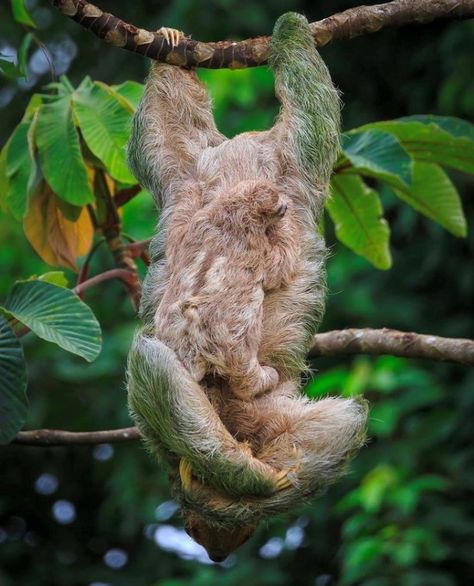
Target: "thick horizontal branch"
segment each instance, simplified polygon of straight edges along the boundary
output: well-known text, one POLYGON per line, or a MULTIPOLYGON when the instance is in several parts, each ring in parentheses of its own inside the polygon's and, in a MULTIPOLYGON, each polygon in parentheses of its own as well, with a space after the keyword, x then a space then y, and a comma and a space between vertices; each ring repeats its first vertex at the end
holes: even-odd
MULTIPOLYGON (((464 339, 457 339, 399 331, 384 328, 379 330, 363 329, 351 329, 327 332, 316 335, 308 357, 362 354, 378 355, 387 354, 397 356, 418 359, 430 359, 436 361, 449 361, 467 365, 474 365, 474 340, 464 339)), ((45 429, 20 432, 11 443, 43 447, 50 446, 83 445, 126 442, 140 439, 140 434, 137 428, 131 427, 122 429, 88 432, 72 432, 60 430, 51 430, 45 429)))
POLYGON ((29 445, 41 447, 53 446, 78 445, 91 445, 107 443, 120 443, 138 440, 141 436, 137 428, 133 427, 119 429, 87 432, 73 432, 61 430, 43 429, 19 432, 12 443, 16 444, 29 445))
MULTIPOLYGON (((189 67, 196 66, 208 68, 237 68, 250 67, 264 64, 268 56, 270 37, 259 37, 238 42, 226 41, 207 43, 185 38, 173 49, 163 37, 155 33, 127 23, 84 0, 53 0, 53 4, 64 14, 77 22, 100 38, 111 44, 162 62, 189 67)), ((361 35, 375 32, 383 28, 402 25, 428 23, 438 19, 465 19, 474 17, 474 0, 394 0, 390 2, 371 6, 361 6, 352 8, 311 24, 314 37, 318 45, 323 46, 336 40, 349 39, 361 35)))
POLYGON ((383 328, 384 329, 349 329, 318 334, 314 338, 312 347, 309 353, 309 357, 361 354, 378 355, 387 354, 395 356, 416 359, 427 359, 437 361, 448 361, 466 365, 474 365, 474 340, 466 339, 448 338, 431 335, 426 335, 383 328))

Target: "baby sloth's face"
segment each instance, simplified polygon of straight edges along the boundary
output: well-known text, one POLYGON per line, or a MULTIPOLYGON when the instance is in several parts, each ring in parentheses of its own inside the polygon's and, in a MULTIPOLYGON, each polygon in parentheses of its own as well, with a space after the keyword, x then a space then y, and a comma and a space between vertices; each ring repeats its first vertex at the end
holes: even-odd
POLYGON ((268 224, 272 224, 276 222, 284 216, 287 210, 288 206, 286 199, 280 195, 276 188, 270 185, 261 188, 257 194, 256 201, 258 212, 260 214, 264 217, 268 224))

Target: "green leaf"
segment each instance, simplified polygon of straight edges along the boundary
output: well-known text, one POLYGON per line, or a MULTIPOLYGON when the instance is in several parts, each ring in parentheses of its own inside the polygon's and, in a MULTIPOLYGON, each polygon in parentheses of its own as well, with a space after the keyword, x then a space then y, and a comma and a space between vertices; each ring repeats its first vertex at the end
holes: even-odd
POLYGON ((451 117, 423 116, 413 116, 384 122, 378 122, 364 126, 358 130, 374 129, 389 132, 400 141, 409 153, 417 160, 425 162, 433 162, 469 173, 474 174, 474 125, 466 121, 451 117))
MULTIPOLYGON (((387 132, 379 130, 371 130, 367 131, 354 131, 344 136, 342 146, 343 152, 354 168, 362 174, 381 179, 389 177, 407 185, 411 183, 412 165, 412 159, 396 138, 387 132)), ((344 168, 344 160, 336 165, 336 173, 341 164, 344 168)))
POLYGON ((80 356, 91 362, 97 357, 101 348, 101 335, 100 326, 90 308, 85 304, 70 290, 46 282, 38 281, 32 281, 16 282, 4 305, 6 311, 29 328, 41 338, 55 343, 64 349, 80 356))
POLYGON ((36 279, 40 281, 46 282, 60 287, 67 288, 68 286, 68 280, 64 272, 60 271, 50 271, 37 277, 34 277, 29 280, 34 280, 36 279))
POLYGON ((0 444, 9 443, 16 435, 23 425, 26 418, 27 408, 26 385, 27 387, 26 368, 22 347, 5 318, 0 314, 0 444))
POLYGON ((417 210, 438 223, 454 235, 460 237, 465 237, 467 232, 467 226, 460 198, 456 189, 447 175, 438 165, 416 161, 414 165, 412 185, 408 188, 392 185, 393 189, 397 196, 408 203, 417 210))
POLYGON ((28 52, 33 39, 32 33, 27 33, 23 39, 18 52, 18 67, 23 77, 27 77, 27 62, 28 52))
POLYGON ((82 206, 94 201, 94 195, 91 189, 80 147, 79 137, 74 125, 70 99, 66 96, 54 102, 40 107, 36 136, 40 166, 44 176, 53 191, 62 199, 74 205, 82 206))
POLYGON ((7 143, 0 152, 0 209, 6 211, 8 210, 7 201, 7 196, 9 188, 9 182, 7 172, 7 153, 9 142, 7 143))
POLYGON ((34 117, 33 121, 24 121, 19 124, 12 135, 8 145, 6 156, 6 167, 9 180, 9 187, 7 193, 7 203, 9 208, 16 219, 21 220, 26 214, 28 206, 28 197, 32 190, 34 185, 37 170, 33 150, 32 137, 30 133, 34 133, 34 128, 37 120, 34 117))
POLYGON ((14 17, 16 21, 20 23, 31 27, 36 28, 36 24, 29 13, 25 5, 25 0, 11 0, 11 4, 14 17))
POLYGON ((143 95, 144 89, 144 85, 133 81, 126 81, 121 84, 112 87, 116 92, 128 101, 133 109, 136 110, 141 99, 143 95))
POLYGON ((391 265, 391 257, 389 247, 389 227, 385 219, 381 217, 383 212, 378 193, 367 186, 359 175, 351 175, 337 174, 332 177, 331 186, 332 196, 327 200, 326 207, 331 218, 334 223, 338 239, 359 255, 363 256, 379 269, 388 269, 391 265))
POLYGON ((73 100, 74 112, 79 122, 82 134, 87 145, 94 155, 105 164, 110 175, 118 181, 129 184, 136 183, 135 179, 128 169, 125 149, 130 133, 131 114, 113 93, 106 91, 101 85, 95 84, 92 88, 75 92, 73 100))
POLYGON ((8 59, 4 59, 0 57, 0 71, 3 75, 9 79, 16 79, 24 77, 23 73, 17 65, 8 59))

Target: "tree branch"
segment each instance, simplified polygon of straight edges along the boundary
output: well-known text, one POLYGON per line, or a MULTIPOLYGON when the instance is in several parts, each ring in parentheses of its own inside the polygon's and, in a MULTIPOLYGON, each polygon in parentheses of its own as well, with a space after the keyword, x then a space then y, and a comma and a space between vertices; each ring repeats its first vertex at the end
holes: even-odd
MULTIPOLYGON (((93 5, 84 0, 53 0, 53 5, 59 9, 62 13, 71 18, 100 38, 111 44, 146 56, 159 61, 181 66, 196 66, 208 68, 237 68, 250 67, 264 64, 268 56, 270 37, 259 37, 238 42, 224 41, 205 43, 185 38, 173 50, 160 35, 125 22, 93 5)), ((333 41, 353 38, 357 36, 378 31, 383 28, 402 25, 427 23, 440 19, 467 19, 474 16, 474 0, 395 0, 391 2, 370 6, 361 6, 352 8, 311 24, 315 40, 320 47, 333 41)))
POLYGON ((40 447, 74 445, 92 445, 106 443, 120 443, 138 440, 141 436, 137 428, 133 427, 112 430, 85 432, 73 432, 61 430, 43 429, 19 432, 16 437, 11 443, 16 444, 36 446, 40 447))
POLYGON ((427 359, 437 361, 448 361, 465 365, 474 365, 474 340, 450 338, 406 332, 384 328, 382 329, 349 329, 318 334, 314 338, 308 357, 362 354, 377 355, 387 354, 395 356, 417 359, 427 359))
MULTIPOLYGON (((315 335, 308 357, 360 354, 380 355, 385 354, 416 359, 430 359, 436 361, 449 361, 465 365, 474 365, 474 340, 446 338, 399 331, 385 328, 376 330, 366 329, 352 329, 332 331, 315 335)), ((48 446, 87 445, 105 443, 114 443, 138 440, 141 436, 137 428, 132 427, 123 429, 89 432, 74 432, 44 429, 20 432, 11 443, 43 447, 48 446)))
POLYGON ((72 291, 79 296, 80 296, 88 289, 96 285, 109 280, 118 279, 122 281, 127 285, 133 280, 133 276, 131 272, 127 269, 119 268, 114 268, 116 269, 111 269, 98 274, 83 282, 78 284, 72 291))

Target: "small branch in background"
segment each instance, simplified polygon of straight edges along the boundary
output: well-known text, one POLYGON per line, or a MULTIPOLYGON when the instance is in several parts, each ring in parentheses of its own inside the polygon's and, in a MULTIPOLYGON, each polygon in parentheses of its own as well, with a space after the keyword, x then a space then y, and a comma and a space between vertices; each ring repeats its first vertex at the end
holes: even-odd
POLYGON ((126 282, 128 293, 135 311, 138 311, 141 295, 141 283, 139 278, 136 264, 127 246, 122 237, 122 229, 120 217, 116 203, 107 183, 105 175, 103 171, 97 171, 94 180, 94 189, 97 195, 97 210, 96 214, 98 227, 102 232, 108 247, 113 256, 115 267, 125 269, 129 272, 130 276, 126 282))
MULTIPOLYGON (((175 48, 170 47, 163 36, 125 22, 111 14, 105 12, 85 0, 53 0, 53 5, 64 14, 77 22, 97 36, 114 46, 138 53, 155 60, 180 66, 214 68, 239 68, 250 67, 264 64, 268 56, 270 37, 259 37, 238 42, 224 41, 205 43, 184 37, 175 48)), ((474 0, 395 0, 383 4, 355 7, 311 24, 315 40, 320 47, 334 41, 352 38, 393 26, 428 23, 438 19, 466 19, 474 17, 474 0)))
POLYGON ((45 429, 19 432, 12 443, 17 444, 41 447, 72 445, 91 445, 107 443, 120 443, 134 441, 142 438, 137 428, 132 427, 113 430, 98 431, 86 432, 73 432, 61 430, 57 430, 45 429))
MULTIPOLYGON (((96 252, 105 241, 102 237, 92 248, 87 255, 83 263, 79 272, 77 280, 76 285, 77 286, 84 282, 88 279, 89 273, 89 266, 92 259, 96 252)), ((83 298, 83 294, 78 294, 81 299, 83 298)))
POLYGON ((117 192, 114 196, 114 200, 116 207, 122 207, 131 200, 142 191, 142 187, 138 184, 127 188, 123 189, 117 192))
MULTIPOLYGON (((385 328, 380 330, 362 329, 352 329, 332 331, 315 335, 308 357, 361 354, 380 355, 386 354, 416 359, 422 358, 437 361, 449 361, 465 365, 474 365, 474 340, 446 338, 441 337, 394 330, 385 328)), ((86 444, 112 443, 139 440, 141 436, 137 428, 132 427, 122 429, 90 432, 74 432, 46 429, 20 432, 12 442, 16 444, 40 446, 60 446, 86 444)))
POLYGON ((131 254, 133 258, 141 258, 146 266, 150 266, 149 246, 152 239, 151 238, 142 241, 138 241, 132 242, 127 245, 131 254))
POLYGON ((474 365, 474 340, 450 338, 406 332, 384 328, 382 329, 351 329, 322 333, 315 336, 308 357, 349 355, 356 354, 380 355, 384 354, 415 359, 427 359, 437 361, 448 361, 466 365, 474 365))
POLYGON ((128 286, 134 281, 134 276, 129 270, 121 268, 114 268, 99 274, 77 285, 73 290, 78 296, 82 296, 85 291, 98 284, 107 281, 115 279, 119 279, 128 286))

